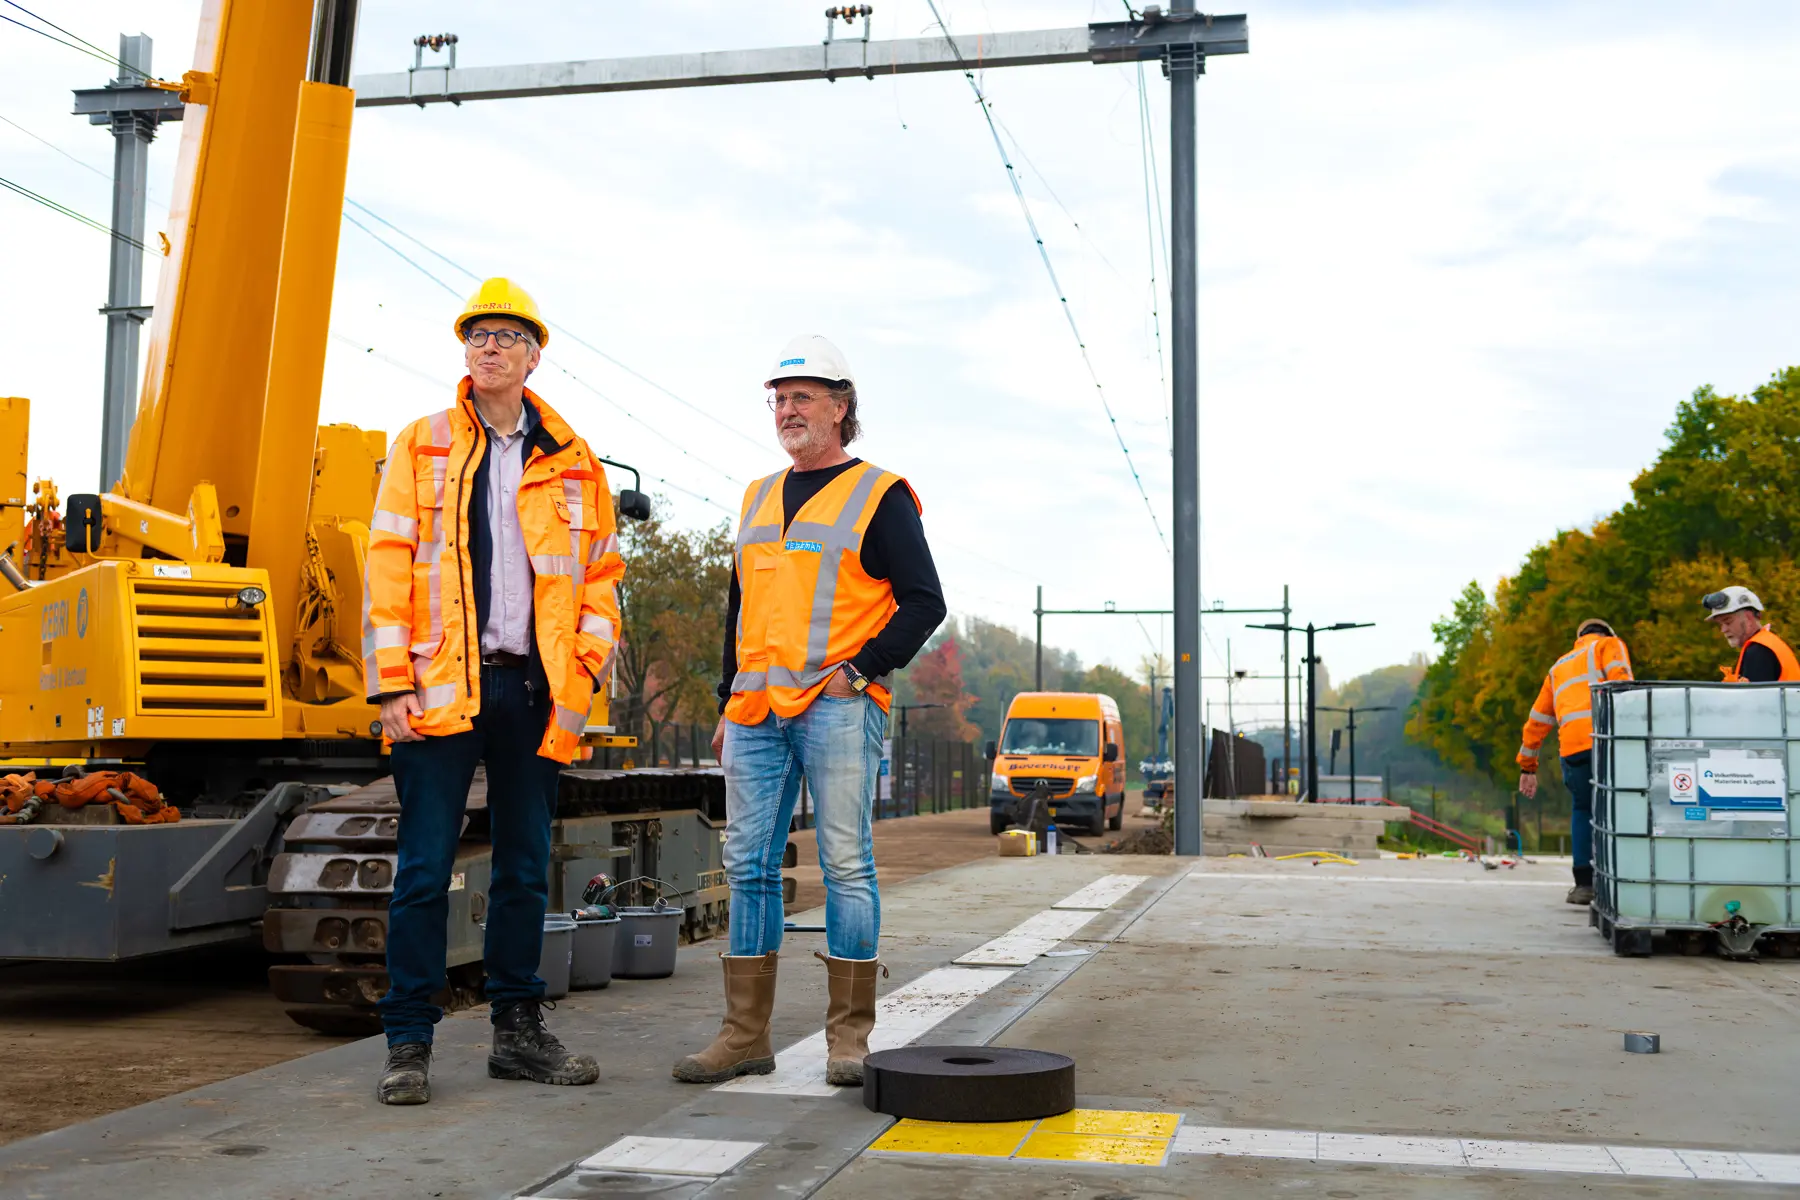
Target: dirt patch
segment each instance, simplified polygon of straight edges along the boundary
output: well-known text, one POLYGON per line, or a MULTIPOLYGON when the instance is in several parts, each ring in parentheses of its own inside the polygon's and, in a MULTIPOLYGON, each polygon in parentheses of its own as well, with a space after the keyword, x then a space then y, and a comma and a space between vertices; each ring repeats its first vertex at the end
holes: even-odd
POLYGON ((1100 847, 1100 852, 1109 854, 1168 855, 1173 853, 1173 836, 1159 824, 1135 830, 1116 840, 1100 847))
POLYGON ((12 963, 0 967, 0 1053, 7 1065, 7 1103, 0 1115, 0 1143, 10 1142, 311 1053, 345 1041, 296 1027, 266 988, 267 955, 248 945, 172 954, 134 963, 12 963))
MULTIPOLYGON (((875 854, 879 885, 888 887, 921 874, 996 855, 988 808, 973 809, 874 822, 875 854)), ((785 873, 796 878, 799 893, 789 911, 798 912, 824 904, 825 895, 818 860, 814 830, 805 830, 792 836, 798 855, 798 865, 785 873)))

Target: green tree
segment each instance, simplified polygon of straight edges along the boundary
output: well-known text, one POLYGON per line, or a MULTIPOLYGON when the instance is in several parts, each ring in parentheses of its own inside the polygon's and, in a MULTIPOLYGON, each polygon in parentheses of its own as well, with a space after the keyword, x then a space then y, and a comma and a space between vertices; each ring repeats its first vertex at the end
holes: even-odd
POLYGON ((660 514, 667 501, 657 497, 658 514, 642 522, 620 521, 621 552, 628 567, 620 588, 621 636, 616 668, 618 691, 615 701, 615 725, 654 739, 665 723, 677 721, 711 723, 715 718, 733 545, 728 524, 707 530, 686 531, 669 528, 660 514))
MULTIPOLYGON (((1735 658, 1715 630, 1700 620, 1699 596, 1733 582, 1756 589, 1778 628, 1787 612, 1800 612, 1800 567, 1794 560, 1795 535, 1800 532, 1800 368, 1788 368, 1746 397, 1722 396, 1705 386, 1679 405, 1657 460, 1633 480, 1631 501, 1587 530, 1564 530, 1528 553, 1516 574, 1497 583, 1491 604, 1473 583, 1455 603, 1451 616, 1433 628, 1442 653, 1428 672, 1408 729, 1447 762, 1507 783, 1514 774, 1522 724, 1548 666, 1571 645, 1577 623, 1591 616, 1606 619, 1627 640, 1637 678, 1714 679, 1735 658)), ((1554 735, 1544 750, 1544 762, 1554 761, 1554 735)), ((1555 771, 1544 771, 1540 778, 1556 790, 1555 771)))

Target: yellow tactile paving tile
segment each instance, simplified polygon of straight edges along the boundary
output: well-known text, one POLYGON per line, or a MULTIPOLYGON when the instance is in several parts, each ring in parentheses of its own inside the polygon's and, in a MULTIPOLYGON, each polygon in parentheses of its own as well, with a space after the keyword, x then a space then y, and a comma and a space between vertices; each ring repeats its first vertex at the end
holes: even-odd
POLYGON ((1167 1155, 1170 1138, 1120 1137, 1044 1132, 1039 1131, 1032 1134, 1012 1157, 1016 1160, 1047 1160, 1124 1165, 1160 1166, 1167 1155))
POLYGON ((1042 1120, 1037 1127, 1040 1132, 1127 1137, 1153 1137, 1168 1138, 1174 1136, 1180 1121, 1179 1114, 1131 1111, 1076 1109, 1066 1113, 1042 1120))
POLYGON ((1152 1166, 1163 1164, 1180 1120, 1179 1114, 1106 1110, 1077 1109, 1045 1120, 996 1123, 957 1123, 901 1119, 870 1146, 870 1151, 1152 1166))
POLYGON ((952 1123, 901 1119, 869 1147, 873 1151, 1009 1158, 1037 1123, 1030 1121, 984 1123, 952 1123))

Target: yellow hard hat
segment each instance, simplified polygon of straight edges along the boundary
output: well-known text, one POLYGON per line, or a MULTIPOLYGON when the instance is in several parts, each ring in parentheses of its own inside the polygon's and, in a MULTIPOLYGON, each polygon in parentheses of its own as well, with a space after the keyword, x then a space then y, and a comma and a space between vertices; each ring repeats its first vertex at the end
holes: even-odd
POLYGON ((465 325, 472 320, 484 317, 509 317, 526 323, 534 328, 540 348, 548 343, 548 329, 539 315, 537 306, 530 294, 512 280, 504 277, 494 277, 485 280, 465 304, 461 313, 456 317, 453 328, 458 340, 462 339, 465 325))

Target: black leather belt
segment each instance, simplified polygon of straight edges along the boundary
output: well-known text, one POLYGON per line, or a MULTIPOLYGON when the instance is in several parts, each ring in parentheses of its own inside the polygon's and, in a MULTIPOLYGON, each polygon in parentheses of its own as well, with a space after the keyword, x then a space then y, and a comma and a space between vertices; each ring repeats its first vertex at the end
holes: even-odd
POLYGON ((514 668, 525 667, 529 660, 527 655, 496 651, 482 654, 480 661, 482 665, 514 668))

